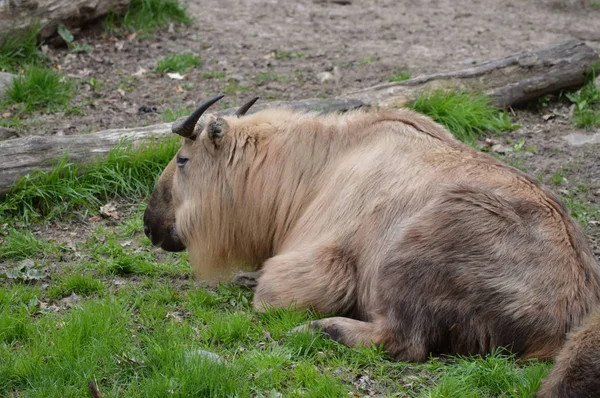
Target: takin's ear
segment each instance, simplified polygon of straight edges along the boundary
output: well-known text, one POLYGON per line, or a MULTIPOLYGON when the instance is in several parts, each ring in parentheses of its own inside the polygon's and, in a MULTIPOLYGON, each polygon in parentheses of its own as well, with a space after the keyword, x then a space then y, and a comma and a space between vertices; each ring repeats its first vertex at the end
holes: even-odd
POLYGON ((219 117, 210 123, 207 127, 207 132, 208 138, 216 144, 219 143, 229 130, 229 125, 224 119, 219 117))

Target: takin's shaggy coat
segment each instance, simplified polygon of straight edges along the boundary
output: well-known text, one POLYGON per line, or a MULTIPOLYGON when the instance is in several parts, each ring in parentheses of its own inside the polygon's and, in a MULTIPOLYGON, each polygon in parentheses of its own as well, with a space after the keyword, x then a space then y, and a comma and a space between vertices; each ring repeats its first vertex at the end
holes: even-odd
POLYGON ((173 130, 187 139, 159 180, 144 216, 145 230, 153 243, 173 252, 187 248, 196 278, 215 279, 230 276, 232 263, 245 263, 260 271, 253 304, 258 311, 270 306, 310 307, 319 312, 337 316, 312 322, 310 326, 347 345, 381 344, 399 361, 425 361, 431 353, 484 354, 501 345, 526 358, 551 359, 565 346, 558 364, 539 395, 546 397, 572 396, 582 389, 597 387, 600 368, 597 345, 587 356, 584 348, 592 337, 597 344, 600 321, 594 317, 593 327, 577 332, 566 345, 567 334, 580 325, 600 305, 600 270, 584 233, 555 195, 527 175, 457 141, 449 132, 429 119, 409 111, 353 112, 347 114, 322 116, 272 108, 244 117, 247 106, 235 117, 199 116, 220 97, 204 104, 187 121, 175 123, 173 130), (572 388, 560 383, 576 383, 572 388))

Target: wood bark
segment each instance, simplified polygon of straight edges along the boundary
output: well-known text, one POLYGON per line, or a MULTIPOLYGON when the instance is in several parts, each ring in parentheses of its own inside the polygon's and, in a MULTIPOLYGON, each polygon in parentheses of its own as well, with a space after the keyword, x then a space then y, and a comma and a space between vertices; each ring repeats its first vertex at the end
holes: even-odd
POLYGON ((358 98, 370 105, 382 107, 399 107, 411 102, 424 91, 439 89, 456 89, 480 92, 491 97, 493 105, 503 108, 520 105, 537 98, 566 89, 570 89, 582 85, 592 66, 599 61, 598 54, 583 42, 573 40, 533 51, 528 51, 461 70, 420 76, 405 81, 383 84, 347 94, 341 97, 349 99, 358 98))
MULTIPOLYGON (((598 55, 582 42, 571 41, 536 51, 526 52, 458 71, 421 76, 402 82, 383 84, 330 100, 314 99, 291 102, 275 102, 256 104, 249 113, 270 107, 285 106, 308 111, 326 112, 351 110, 366 105, 381 107, 403 106, 425 90, 439 88, 464 89, 480 91, 491 96, 493 104, 500 107, 517 105, 556 91, 578 87, 584 83, 586 74, 598 59, 598 55)), ((130 140, 136 146, 170 134, 170 124, 160 124, 142 128, 116 129, 75 136, 33 136, 0 142, 0 195, 6 193, 13 182, 35 169, 48 170, 52 165, 52 161, 62 157, 67 152, 70 161, 85 162, 107 154, 112 148, 123 140, 130 140)), ((216 112, 222 114, 232 114, 235 109, 216 112)))
POLYGON ((58 25, 63 24, 69 28, 79 27, 106 14, 110 11, 119 12, 125 11, 131 0, 0 0, 0 39, 5 35, 22 29, 37 23, 41 29, 40 36, 45 38, 54 34, 58 25))

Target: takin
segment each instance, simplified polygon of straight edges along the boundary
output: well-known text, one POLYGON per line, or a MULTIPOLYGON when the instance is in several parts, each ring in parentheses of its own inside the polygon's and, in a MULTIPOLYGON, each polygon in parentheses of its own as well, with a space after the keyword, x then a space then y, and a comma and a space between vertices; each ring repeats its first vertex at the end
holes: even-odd
POLYGON ((407 110, 383 111, 355 111, 344 114, 319 115, 284 109, 269 109, 245 116, 256 97, 232 116, 203 115, 222 95, 203 103, 190 117, 176 121, 171 131, 185 137, 183 145, 159 178, 144 215, 144 231, 153 244, 169 251, 187 250, 195 279, 220 280, 231 277, 235 267, 241 264, 252 267, 257 277, 253 304, 256 310, 293 305, 336 316, 311 322, 308 326, 350 347, 380 343, 397 361, 424 361, 432 354, 485 354, 498 347, 507 347, 522 358, 552 359, 559 354, 556 366, 540 390, 539 397, 582 397, 600 391, 600 317, 592 315, 600 304, 600 269, 584 233, 557 197, 533 178, 457 141, 447 130, 426 117, 407 110))

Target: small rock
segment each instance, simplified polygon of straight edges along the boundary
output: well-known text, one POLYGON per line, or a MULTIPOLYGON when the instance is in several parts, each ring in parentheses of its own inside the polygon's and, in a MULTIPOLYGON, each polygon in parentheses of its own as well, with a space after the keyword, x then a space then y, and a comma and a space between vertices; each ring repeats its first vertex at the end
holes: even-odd
POLYGON ((71 293, 71 295, 65 297, 60 300, 62 305, 63 305, 69 308, 80 302, 81 300, 80 296, 75 293, 71 293))
POLYGON ((335 377, 339 377, 345 374, 344 370, 340 368, 336 368, 338 369, 335 369, 332 375, 335 377))
POLYGON ((183 80, 184 78, 184 76, 179 73, 167 73, 167 75, 170 79, 177 80, 183 80))
POLYGON ((147 69, 140 67, 138 67, 138 69, 134 74, 133 72, 133 76, 140 77, 147 73, 147 69))
POLYGON ((320 72, 322 73, 318 73, 317 76, 318 80, 322 83, 326 83, 332 81, 334 81, 334 76, 332 73, 328 72, 320 72))
POLYGON ((547 121, 554 118, 556 116, 553 114, 546 114, 542 116, 542 119, 545 121, 547 121))
POLYGON ((194 355, 204 357, 215 362, 221 363, 225 363, 225 359, 221 356, 215 353, 213 353, 209 351, 199 349, 188 354, 187 357, 190 358, 194 355))
POLYGON ((508 152, 508 148, 500 144, 496 144, 491 147, 491 151, 497 153, 501 154, 505 154, 508 152))
POLYGON ((463 64, 468 66, 469 65, 475 65, 477 63, 475 59, 473 58, 468 58, 463 61, 463 64))
POLYGON ((596 133, 591 135, 587 134, 579 133, 571 133, 564 137, 568 144, 572 146, 581 146, 591 144, 596 144, 600 143, 600 133, 596 133))
POLYGON ((145 113, 155 113, 157 112, 157 108, 155 107, 150 107, 146 105, 139 106, 138 113, 142 114, 145 113))
POLYGON ((243 78, 244 77, 240 74, 233 74, 228 76, 228 81, 233 81, 238 83, 242 82, 243 78))
POLYGON ((15 75, 9 73, 1 72, 0 73, 0 98, 3 98, 8 87, 11 86, 13 81, 16 77, 15 75))

